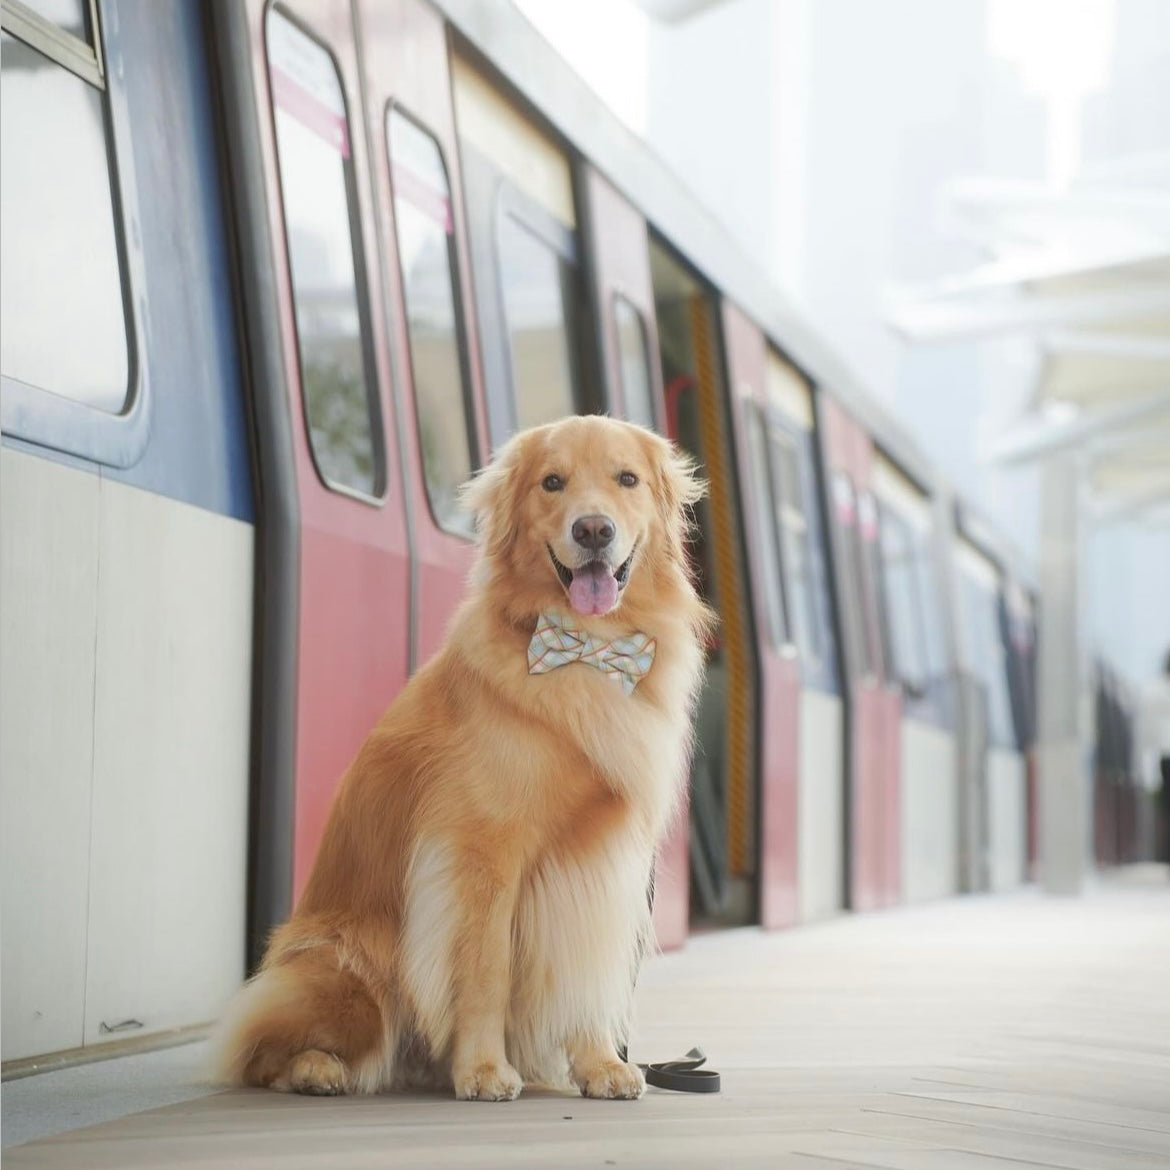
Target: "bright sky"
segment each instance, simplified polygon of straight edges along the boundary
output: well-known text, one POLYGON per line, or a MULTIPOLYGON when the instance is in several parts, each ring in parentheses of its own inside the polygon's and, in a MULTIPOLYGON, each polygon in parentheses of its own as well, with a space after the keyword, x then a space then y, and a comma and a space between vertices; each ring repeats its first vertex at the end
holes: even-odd
POLYGON ((649 17, 629 0, 513 0, 516 6, 569 63, 625 124, 637 133, 644 135, 646 129, 649 17))
MULTIPOLYGON (((1065 185, 1080 165, 1077 148, 1080 108, 1085 96, 1105 84, 1112 47, 1116 0, 989 0, 987 36, 988 52, 1018 66, 1025 86, 1046 98, 1053 116, 1048 165, 1050 183, 1065 185)), ((646 131, 649 16, 630 0, 512 0, 517 6, 628 127, 641 134, 646 131)))

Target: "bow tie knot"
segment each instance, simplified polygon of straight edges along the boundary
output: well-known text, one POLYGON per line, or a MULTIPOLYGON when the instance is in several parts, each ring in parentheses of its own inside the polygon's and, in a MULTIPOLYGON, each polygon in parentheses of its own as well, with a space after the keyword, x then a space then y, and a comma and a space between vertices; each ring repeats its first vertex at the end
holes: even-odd
POLYGON ((573 662, 585 662, 620 682, 626 694, 630 694, 652 666, 656 648, 656 639, 640 632, 608 640, 595 638, 559 614, 545 613, 540 615, 528 649, 529 674, 546 673, 573 662))

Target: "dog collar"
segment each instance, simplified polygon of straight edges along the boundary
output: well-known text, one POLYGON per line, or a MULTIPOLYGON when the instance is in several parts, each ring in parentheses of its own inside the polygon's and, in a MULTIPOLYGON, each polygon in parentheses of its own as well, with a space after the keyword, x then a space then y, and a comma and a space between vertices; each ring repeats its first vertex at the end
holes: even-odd
POLYGON ((540 614, 528 651, 529 674, 542 674, 574 662, 587 663, 620 683, 625 693, 630 694, 652 666, 656 649, 656 639, 640 632, 606 641, 595 638, 561 614, 550 612, 540 614))

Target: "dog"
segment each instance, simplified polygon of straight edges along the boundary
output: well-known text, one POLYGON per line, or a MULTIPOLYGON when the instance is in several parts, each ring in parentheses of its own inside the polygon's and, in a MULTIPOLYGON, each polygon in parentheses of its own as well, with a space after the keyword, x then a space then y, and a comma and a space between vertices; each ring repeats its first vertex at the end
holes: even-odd
POLYGON ((618 1053, 630 1030, 634 980, 653 935, 647 893, 656 848, 679 805, 686 777, 692 718, 712 616, 693 586, 684 549, 688 509, 703 493, 692 463, 667 441, 640 427, 603 416, 578 416, 518 433, 463 491, 475 515, 480 546, 467 597, 454 617, 442 650, 405 686, 360 749, 338 788, 309 881, 290 920, 273 932, 262 965, 228 1011, 215 1044, 220 1082, 321 1095, 443 1084, 460 1099, 511 1101, 527 1083, 574 1087, 587 1097, 637 1099, 644 1090, 644 1075, 618 1053))

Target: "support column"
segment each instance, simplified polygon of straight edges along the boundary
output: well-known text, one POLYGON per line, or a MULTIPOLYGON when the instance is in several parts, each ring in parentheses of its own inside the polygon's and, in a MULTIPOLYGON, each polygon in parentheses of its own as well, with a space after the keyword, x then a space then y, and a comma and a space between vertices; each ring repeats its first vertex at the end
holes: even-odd
POLYGON ((1042 606, 1039 625, 1038 797, 1040 877, 1046 894, 1079 895, 1088 869, 1088 782, 1081 724, 1083 678, 1080 609, 1081 482, 1076 455, 1065 452, 1049 458, 1043 465, 1040 579, 1042 606))

